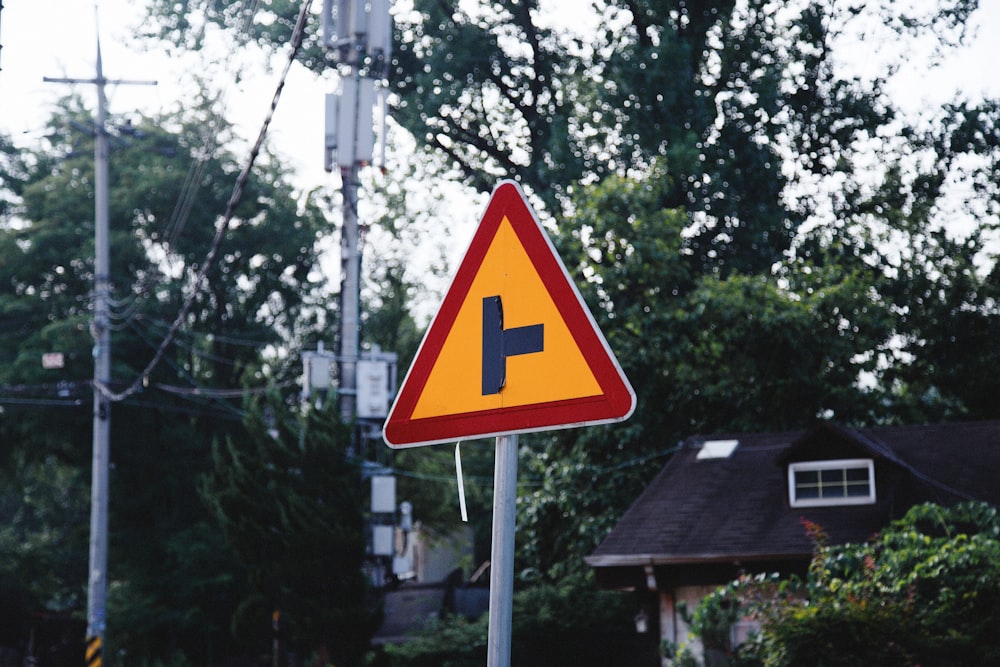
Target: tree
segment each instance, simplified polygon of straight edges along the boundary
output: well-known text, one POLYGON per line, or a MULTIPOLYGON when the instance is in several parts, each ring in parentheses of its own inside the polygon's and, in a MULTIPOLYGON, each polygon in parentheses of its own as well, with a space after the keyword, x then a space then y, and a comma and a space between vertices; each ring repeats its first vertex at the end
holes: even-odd
POLYGON ((200 489, 229 545, 248 574, 248 588, 232 619, 244 646, 255 646, 266 652, 268 636, 261 631, 274 611, 280 614, 283 635, 300 655, 318 652, 335 665, 360 665, 376 623, 366 604, 366 584, 362 570, 366 544, 361 504, 360 463, 349 456, 350 429, 339 421, 334 401, 321 410, 309 409, 298 426, 285 416, 287 407, 273 402, 251 407, 246 438, 237 442, 231 437, 213 447, 213 466, 200 489), (273 425, 268 424, 264 415, 273 415, 273 425))
MULTIPOLYGON (((557 231, 557 243, 639 395, 639 409, 626 425, 525 438, 529 475, 541 481, 521 506, 525 540, 520 570, 538 581, 554 581, 571 574, 653 473, 652 461, 668 455, 674 443, 696 431, 802 428, 821 415, 854 424, 997 414, 982 398, 995 382, 974 359, 992 357, 988 342, 995 327, 994 259, 986 250, 988 220, 998 211, 996 105, 957 102, 915 117, 902 114, 886 92, 886 82, 918 37, 931 37, 936 55, 961 42, 976 3, 962 0, 926 5, 885 2, 856 7, 826 0, 715 2, 609 0, 594 3, 595 29, 583 35, 545 24, 544 3, 528 0, 452 4, 418 0, 398 14, 392 78, 393 116, 415 139, 429 168, 485 192, 502 176, 519 179, 557 231), (874 34, 892 48, 874 77, 850 69, 849 44, 874 34), (983 236, 938 232, 968 214, 983 236), (974 183, 973 195, 955 199, 957 181, 974 183)), ((171 3, 157 2, 151 13, 178 27, 195 5, 182 5, 177 19, 171 3)), ((262 25, 292 9, 279 2, 262 25)))
MULTIPOLYGON (((661 192, 661 207, 686 214, 682 250, 691 273, 714 272, 767 276, 788 256, 803 257, 813 265, 839 262, 859 276, 876 272, 903 278, 921 270, 919 253, 894 259, 895 247, 913 247, 935 253, 920 240, 947 223, 957 179, 975 182, 975 195, 957 203, 961 213, 995 215, 997 149, 994 103, 956 102, 916 118, 902 115, 886 92, 886 83, 911 52, 916 37, 934 35, 929 63, 963 40, 976 3, 956 0, 930 7, 878 2, 856 9, 829 1, 661 3, 608 1, 593 3, 596 31, 583 34, 551 26, 545 4, 534 0, 453 6, 416 0, 411 11, 399 11, 393 76, 394 116, 430 152, 426 164, 486 191, 498 177, 519 178, 569 234, 575 228, 573 193, 609 177, 649 174, 658 159, 671 177, 661 192), (846 46, 863 37, 893 44, 874 77, 851 68, 846 46)), ((887 379, 883 390, 897 393, 890 419, 913 413, 944 416, 965 411, 953 394, 959 384, 945 377, 921 387, 920 373, 942 367, 921 366, 887 379), (936 404, 922 408, 907 407, 929 399, 936 404)), ((922 296, 901 285, 881 294, 898 312, 920 312, 945 324, 948 310, 976 311, 972 294, 953 293, 953 304, 934 311, 906 300, 908 294, 926 302, 940 278, 928 272, 929 286, 922 296)), ((159 36, 185 44, 185 21, 199 6, 156 2, 149 11, 165 27, 159 36)), ((914 316, 900 320, 900 340, 913 341, 907 350, 873 350, 882 366, 898 366, 928 340, 914 316)), ((295 7, 279 3, 257 18, 260 43, 274 46, 283 32, 262 27, 288 24, 295 7)), ((233 27, 234 17, 223 2, 208 20, 233 27)), ((320 60, 305 58, 310 66, 326 67, 320 60)), ((783 279, 794 279, 794 267, 787 267, 783 279)), ((979 253, 978 267, 990 262, 979 253)))
MULTIPOLYGON (((633 664, 638 662, 637 648, 631 637, 634 630, 631 606, 616 593, 595 590, 592 581, 569 577, 557 584, 547 584, 516 591, 513 602, 513 622, 511 644, 512 663, 529 667, 561 667, 633 664)), ((483 664, 487 651, 488 620, 486 614, 472 622, 459 615, 431 620, 409 643, 385 648, 393 664, 402 667, 445 664, 459 666, 483 664)))
MULTIPOLYGON (((908 187, 898 184, 899 191, 871 203, 905 218, 903 244, 898 245, 901 257, 886 269, 896 274, 890 298, 898 305, 902 338, 898 355, 901 361, 888 367, 884 382, 894 395, 900 420, 982 419, 996 417, 996 406, 984 398, 997 390, 996 379, 987 369, 996 349, 989 341, 996 335, 998 323, 998 271, 993 241, 997 228, 996 215, 998 198, 989 185, 980 183, 981 174, 975 168, 964 178, 969 187, 963 207, 976 217, 970 226, 965 214, 956 216, 957 222, 972 227, 965 235, 932 224, 930 211, 914 204, 908 189, 947 189, 956 185, 939 180, 947 170, 941 164, 927 169, 929 182, 908 187), (940 173, 932 178, 935 167, 940 173)), ((1000 140, 994 126, 998 111, 995 101, 976 106, 957 105, 956 129, 934 139, 951 143, 951 162, 967 160, 985 165, 984 171, 997 171, 1000 140)))
POLYGON ((566 431, 530 439, 533 455, 526 460, 527 474, 542 480, 522 501, 520 523, 526 534, 525 565, 544 578, 585 566, 582 560, 613 525, 676 444, 690 434, 798 428, 830 415, 850 423, 864 422, 877 407, 878 396, 858 384, 859 375, 876 372, 876 358, 866 353, 888 345, 896 321, 878 289, 882 279, 877 271, 833 263, 823 266, 800 258, 778 267, 776 276, 699 274, 688 265, 682 230, 688 223, 683 212, 662 208, 670 177, 659 170, 641 179, 608 178, 603 184, 589 188, 576 201, 578 228, 560 237, 562 255, 581 258, 570 270, 587 278, 582 290, 637 393, 637 409, 630 421, 611 427, 566 431))
MULTIPOLYGON (((414 11, 396 17, 400 28, 394 89, 400 97, 394 115, 419 141, 445 156, 445 168, 457 167, 467 182, 485 191, 498 176, 517 177, 546 202, 551 214, 560 214, 571 187, 646 168, 654 158, 665 157, 674 180, 663 205, 692 212, 692 233, 687 242, 698 265, 754 273, 767 269, 788 250, 801 224, 825 203, 825 182, 836 181, 838 190, 850 190, 863 176, 875 136, 899 137, 902 147, 921 140, 896 126, 902 121, 883 91, 884 79, 853 78, 841 64, 841 43, 874 24, 886 26, 885 39, 935 34, 942 49, 958 41, 974 3, 951 2, 928 11, 886 3, 873 5, 860 12, 827 2, 772 3, 767 1, 690 3, 683 2, 594 2, 596 32, 581 34, 544 28, 544 2, 502 2, 455 8, 432 2, 414 2, 414 11)), ((853 197, 843 196, 833 205, 854 207, 853 197)), ((898 150, 901 144, 886 142, 886 151, 898 150)))
MULTIPOLYGON (((288 362, 315 328, 334 317, 319 266, 320 236, 327 226, 316 193, 295 194, 278 162, 266 154, 252 175, 203 287, 195 284, 239 171, 237 157, 220 147, 230 130, 197 100, 188 111, 154 118, 111 119, 110 193, 113 391, 129 394, 112 405, 110 536, 109 645, 138 660, 165 659, 178 651, 205 665, 233 649, 227 627, 240 573, 195 490, 199 476, 209 469, 211 442, 242 431, 242 406, 232 400, 270 383, 281 386, 296 376, 288 362), (193 305, 159 365, 141 382, 137 382, 187 296, 194 292, 193 305)), ((6 499, 26 488, 43 488, 50 474, 69 480, 90 477, 92 341, 88 331, 93 249, 93 154, 89 115, 78 100, 69 98, 51 121, 50 143, 24 149, 4 140, 5 206, 0 229, 0 381, 2 400, 0 462, 6 499), (66 364, 60 369, 41 368, 41 355, 61 351, 66 364)), ((28 560, 5 558, 33 605, 78 612, 85 601, 86 530, 87 498, 74 494, 72 510, 56 514, 61 495, 44 501, 47 508, 12 526, 29 541, 33 534, 66 536, 51 545, 52 579, 39 579, 28 560)))
POLYGON ((695 614, 696 625, 709 646, 732 651, 725 630, 712 641, 712 628, 724 630, 726 623, 747 613, 762 624, 759 635, 739 648, 730 664, 776 667, 780 665, 842 665, 865 664, 883 666, 993 664, 1000 656, 1000 646, 995 633, 1000 605, 1000 521, 996 509, 984 503, 967 502, 949 508, 928 504, 915 507, 866 544, 826 545, 820 525, 810 528, 819 541, 806 581, 778 580, 772 577, 739 579, 706 599, 695 614))
MULTIPOLYGON (((36 462, 25 462, 12 468, 4 468, 0 485, 0 553, 4 554, 3 564, 0 568, 0 583, 5 601, 3 623, 5 629, 21 628, 31 612, 43 609, 53 613, 67 613, 80 609, 86 578, 86 564, 74 555, 86 552, 88 536, 87 498, 89 477, 84 470, 68 467, 50 459, 36 462)), ((0 645, 16 647, 21 637, 3 637, 0 645)))

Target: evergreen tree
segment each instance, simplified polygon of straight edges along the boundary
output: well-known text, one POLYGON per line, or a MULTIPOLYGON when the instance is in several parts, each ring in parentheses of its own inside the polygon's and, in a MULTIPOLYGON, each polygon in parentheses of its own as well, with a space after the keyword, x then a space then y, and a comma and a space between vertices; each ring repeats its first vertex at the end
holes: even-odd
MULTIPOLYGON (((109 177, 113 392, 128 395, 112 404, 109 540, 109 648, 140 660, 166 659, 177 652, 205 665, 234 649, 227 623, 240 591, 238 569, 196 491, 199 477, 211 467, 211 442, 242 431, 242 396, 269 383, 282 386, 298 374, 284 363, 316 326, 333 318, 318 262, 320 233, 327 227, 315 193, 295 194, 277 162, 267 159, 255 169, 203 285, 195 283, 239 173, 236 157, 221 147, 230 130, 198 101, 182 114, 157 118, 109 119, 111 150, 109 177), (141 382, 140 377, 188 295, 198 290, 191 308, 159 365, 141 382)), ((4 214, 0 222, 0 462, 5 511, 12 533, 2 540, 8 570, 36 609, 81 612, 85 604, 88 512, 87 492, 48 496, 50 475, 67 480, 66 493, 86 488, 91 462, 93 343, 89 330, 94 240, 94 170, 90 115, 77 100, 70 97, 52 118, 48 143, 25 149, 3 140, 4 214), (62 535, 43 558, 22 560, 9 537, 16 534, 31 543, 37 536, 62 535), (61 369, 42 368, 41 357, 58 351, 66 361, 61 369), (7 502, 36 489, 20 508, 7 502), (39 578, 37 568, 52 562, 51 572, 39 578), (27 512, 34 503, 45 504, 44 510, 27 512), (53 510, 72 501, 63 513, 53 510)))
POLYGON ((375 615, 366 607, 366 585, 362 569, 366 544, 361 502, 361 478, 359 462, 350 456, 351 430, 339 421, 336 405, 332 401, 323 409, 309 409, 298 425, 279 402, 250 406, 246 438, 229 438, 213 447, 213 467, 200 489, 222 531, 226 541, 247 573, 248 588, 234 615, 233 625, 244 646, 255 646, 266 652, 268 636, 261 631, 273 614, 278 612, 281 636, 298 655, 321 654, 333 665, 360 665, 375 625, 375 615))

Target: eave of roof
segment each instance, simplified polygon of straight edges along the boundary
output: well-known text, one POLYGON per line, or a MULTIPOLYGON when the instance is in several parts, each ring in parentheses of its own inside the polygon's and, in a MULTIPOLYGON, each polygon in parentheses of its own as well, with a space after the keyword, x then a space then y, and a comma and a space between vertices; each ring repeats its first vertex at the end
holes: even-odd
POLYGON ((737 557, 730 553, 715 553, 691 554, 680 557, 674 557, 657 554, 593 555, 585 557, 585 562, 592 567, 642 567, 647 565, 661 566, 723 563, 769 561, 796 561, 810 558, 812 554, 811 550, 797 553, 747 553, 741 554, 737 557))

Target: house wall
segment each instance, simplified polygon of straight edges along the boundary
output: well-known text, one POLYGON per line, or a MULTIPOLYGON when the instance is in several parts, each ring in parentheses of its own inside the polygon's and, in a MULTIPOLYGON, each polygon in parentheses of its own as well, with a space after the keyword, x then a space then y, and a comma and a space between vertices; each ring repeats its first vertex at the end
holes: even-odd
MULTIPOLYGON (((703 656, 703 646, 698 638, 690 635, 690 625, 688 621, 702 599, 716 590, 718 585, 702 585, 698 586, 679 586, 661 593, 660 624, 660 640, 670 642, 678 648, 687 646, 698 656, 703 656)), ((663 667, 669 667, 672 662, 664 658, 662 662, 663 667)))

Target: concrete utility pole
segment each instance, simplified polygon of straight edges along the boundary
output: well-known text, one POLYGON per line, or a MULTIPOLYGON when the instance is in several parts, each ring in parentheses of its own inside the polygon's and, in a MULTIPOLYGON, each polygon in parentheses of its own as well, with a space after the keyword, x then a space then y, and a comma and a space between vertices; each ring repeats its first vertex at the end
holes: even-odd
POLYGON ((357 210, 358 196, 358 166, 341 167, 343 199, 343 223, 341 239, 341 266, 342 273, 340 327, 338 356, 339 360, 339 395, 341 416, 345 423, 351 423, 355 418, 357 402, 357 363, 360 353, 360 283, 361 261, 360 238, 357 210))
POLYGON ((360 168, 372 162, 374 150, 373 116, 376 82, 383 82, 386 76, 391 52, 391 23, 388 0, 323 0, 323 45, 333 55, 340 75, 340 90, 326 97, 326 117, 325 169, 330 172, 339 167, 342 184, 342 199, 340 324, 337 351, 339 387, 338 392, 341 415, 347 424, 355 419, 357 412, 357 366, 360 355, 360 291, 361 257, 358 215, 358 176, 360 168))
POLYGON ((97 44, 96 79, 57 78, 43 77, 45 82, 93 84, 97 86, 97 110, 95 132, 95 246, 94 269, 94 315, 90 330, 95 342, 93 353, 95 361, 93 384, 93 440, 88 595, 87 640, 88 665, 99 666, 106 623, 108 514, 108 480, 111 401, 105 393, 110 382, 111 354, 109 311, 110 281, 108 150, 105 85, 110 84, 154 85, 154 81, 109 80, 104 78, 99 36, 97 44))

